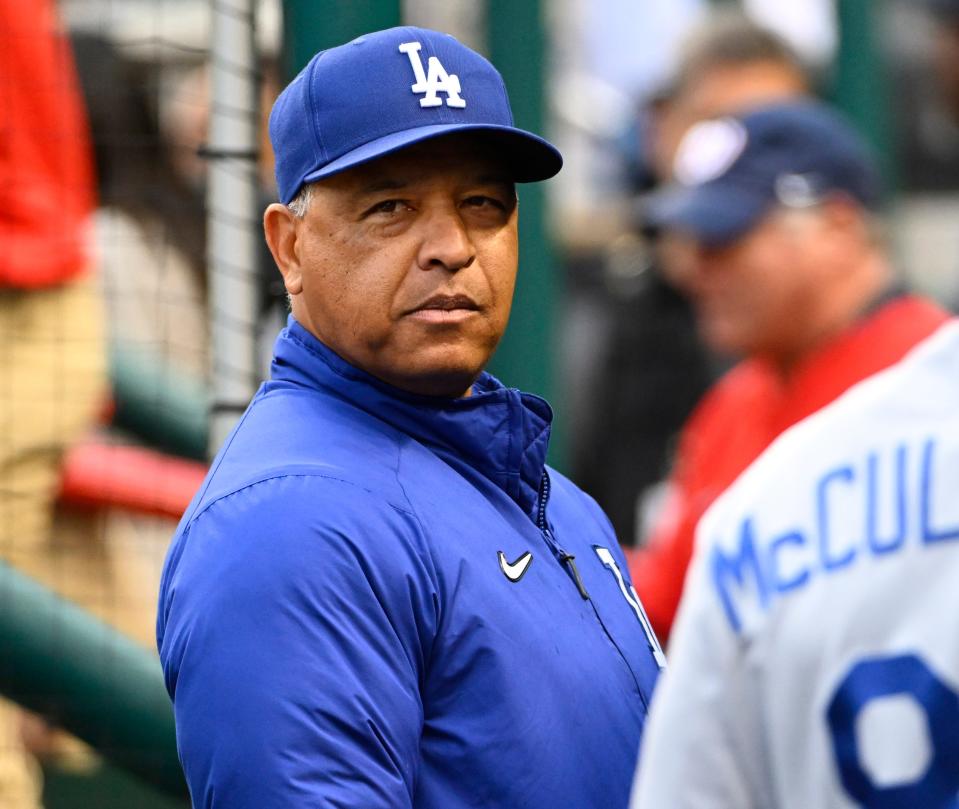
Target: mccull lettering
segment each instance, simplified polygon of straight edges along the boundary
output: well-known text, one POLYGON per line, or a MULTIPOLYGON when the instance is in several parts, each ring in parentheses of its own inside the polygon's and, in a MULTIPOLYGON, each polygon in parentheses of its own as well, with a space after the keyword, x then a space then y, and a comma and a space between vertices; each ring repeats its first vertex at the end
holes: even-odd
POLYGON ((810 493, 810 527, 798 527, 767 538, 762 535, 757 515, 747 514, 738 525, 738 537, 731 549, 714 543, 709 556, 709 574, 730 625, 738 634, 742 627, 742 614, 746 606, 758 606, 764 613, 776 600, 805 587, 817 576, 838 574, 870 558, 879 562, 914 543, 928 549, 940 543, 959 540, 959 521, 945 525, 943 505, 957 494, 943 485, 936 486, 936 441, 929 439, 917 445, 900 444, 890 452, 871 452, 858 462, 832 467, 818 479, 810 493), (862 528, 849 536, 850 526, 859 522, 844 517, 843 510, 856 507, 866 510, 862 528), (908 497, 912 485, 917 496, 908 497))

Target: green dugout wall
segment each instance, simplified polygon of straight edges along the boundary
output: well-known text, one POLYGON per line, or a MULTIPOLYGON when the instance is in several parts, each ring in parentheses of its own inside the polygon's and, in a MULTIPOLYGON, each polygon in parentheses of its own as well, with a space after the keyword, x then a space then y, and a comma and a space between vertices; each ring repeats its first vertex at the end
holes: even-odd
POLYGON ((839 29, 839 45, 830 93, 831 100, 846 113, 872 145, 879 160, 888 188, 894 188, 896 182, 893 157, 893 140, 891 131, 889 85, 880 49, 879 26, 887 0, 838 0, 836 5, 839 29))
POLYGON ((0 561, 0 693, 50 719, 92 745, 109 760, 166 795, 185 801, 187 793, 176 751, 173 715, 157 657, 73 604, 61 598, 0 561))

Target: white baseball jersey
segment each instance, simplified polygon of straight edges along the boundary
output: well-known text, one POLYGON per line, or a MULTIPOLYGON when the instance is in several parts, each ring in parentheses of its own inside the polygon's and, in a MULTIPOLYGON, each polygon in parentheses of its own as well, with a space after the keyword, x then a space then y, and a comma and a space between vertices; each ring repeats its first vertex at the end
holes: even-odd
POLYGON ((785 433, 746 471, 703 518, 670 651, 670 667, 657 688, 643 743, 631 809, 852 809, 957 809, 959 789, 959 321, 950 321, 892 368, 857 385, 833 404, 785 433))

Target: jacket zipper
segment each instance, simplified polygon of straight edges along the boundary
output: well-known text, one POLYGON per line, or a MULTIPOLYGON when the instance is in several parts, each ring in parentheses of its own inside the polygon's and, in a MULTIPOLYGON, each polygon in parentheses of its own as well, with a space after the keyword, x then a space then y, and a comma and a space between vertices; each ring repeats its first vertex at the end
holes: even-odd
MULTIPOLYGON (((550 548, 571 577, 581 596, 585 600, 591 600, 578 571, 574 561, 575 557, 564 549, 557 543, 548 526, 546 519, 546 508, 550 493, 550 481, 548 472, 544 471, 541 483, 537 519, 537 524, 550 548)), ((626 668, 635 685, 645 710, 648 710, 648 699, 644 692, 637 674, 633 669, 619 645, 606 626, 596 607, 596 602, 591 602, 592 608, 600 626, 626 668)))
POLYGON ((557 543, 548 526, 546 519, 546 508, 550 493, 550 481, 548 472, 544 470, 540 485, 537 525, 541 531, 547 543, 562 566, 566 568, 576 586, 579 593, 584 600, 589 600, 590 597, 585 587, 575 562, 575 556, 569 553, 557 543))

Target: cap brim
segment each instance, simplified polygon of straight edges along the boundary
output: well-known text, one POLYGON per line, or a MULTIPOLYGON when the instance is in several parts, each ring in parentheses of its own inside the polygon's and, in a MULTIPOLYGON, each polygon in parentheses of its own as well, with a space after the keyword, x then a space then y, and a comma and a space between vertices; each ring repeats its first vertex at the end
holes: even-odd
POLYGON ((493 140, 500 141, 501 153, 511 172, 513 180, 517 182, 533 182, 547 179, 558 173, 563 164, 562 156, 554 146, 541 137, 517 128, 490 124, 443 124, 415 128, 391 134, 364 144, 305 176, 302 183, 313 182, 379 158, 420 142, 459 132, 475 132, 488 133, 493 140))
POLYGON ((696 240, 708 245, 717 246, 730 242, 747 232, 771 206, 772 200, 767 195, 727 185, 716 184, 693 187, 674 185, 654 194, 650 198, 643 216, 644 224, 649 228, 677 230, 691 234, 696 240))

